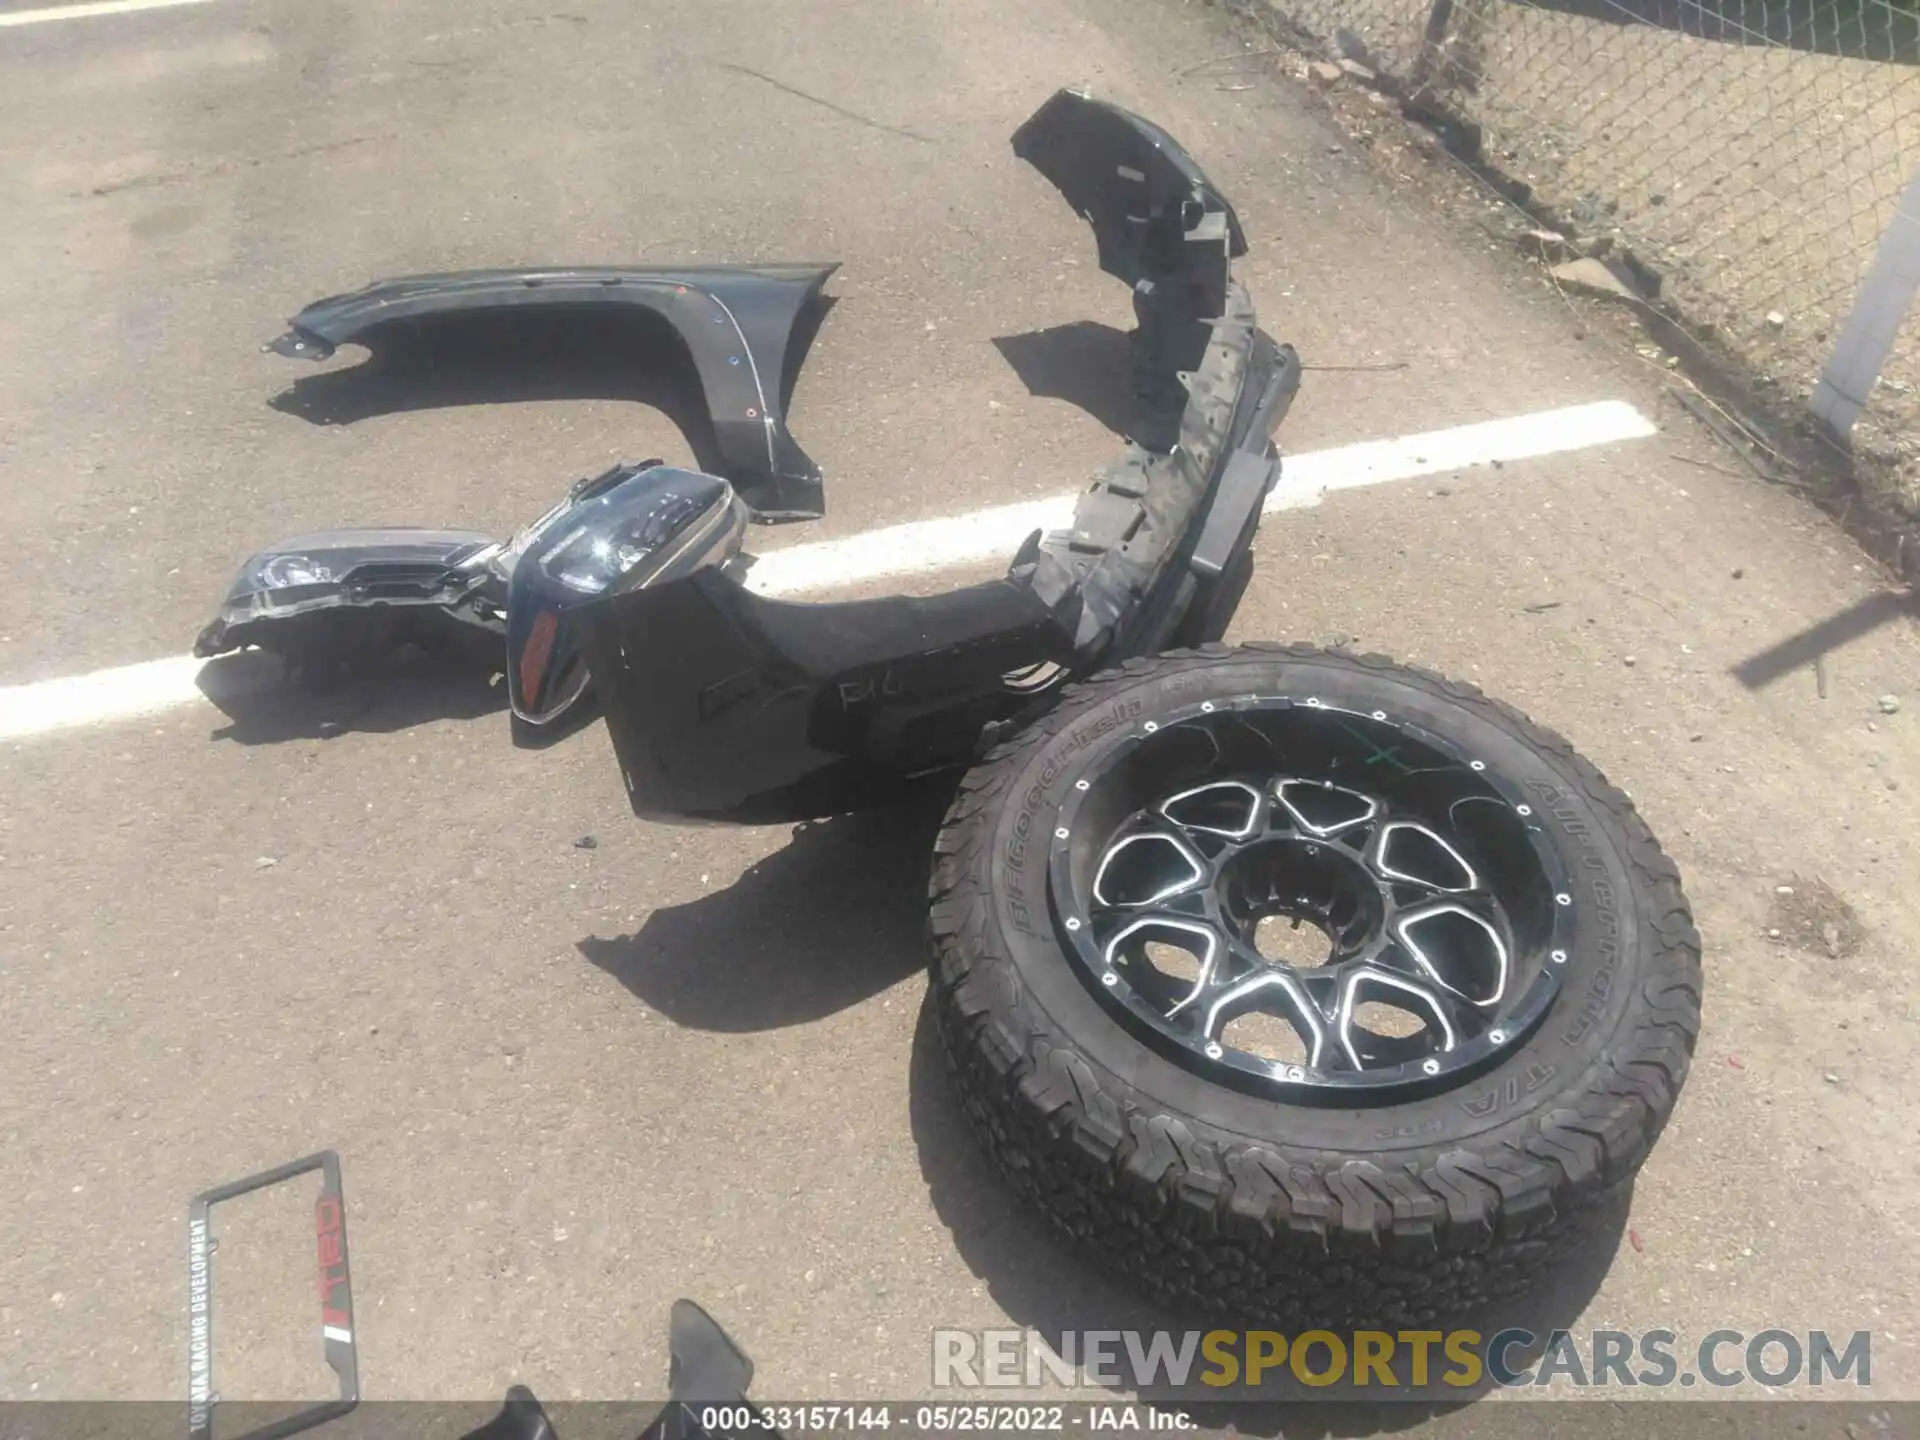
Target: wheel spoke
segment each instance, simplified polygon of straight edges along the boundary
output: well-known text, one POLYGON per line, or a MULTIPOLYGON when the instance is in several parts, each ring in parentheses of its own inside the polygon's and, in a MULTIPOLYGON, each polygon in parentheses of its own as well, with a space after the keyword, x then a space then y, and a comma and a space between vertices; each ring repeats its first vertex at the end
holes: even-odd
POLYGON ((1414 1052, 1433 1054, 1452 1051, 1462 1038, 1454 1018, 1454 1007, 1434 986, 1387 969, 1371 966, 1350 972, 1342 981, 1334 1029, 1336 1042, 1347 1061, 1357 1070, 1401 1063, 1414 1052), (1371 1003, 1430 1022, 1435 1033, 1416 1042, 1413 1037, 1381 1033, 1370 1028, 1358 1012, 1371 1003))
POLYGON ((1429 827, 1416 821, 1395 819, 1380 825, 1363 855, 1363 862, 1376 877, 1393 886, 1413 886, 1429 894, 1456 896, 1472 894, 1484 889, 1479 874, 1451 843, 1429 827))
POLYGON ((1511 949, 1500 928, 1475 906, 1451 900, 1428 904, 1398 913, 1390 926, 1396 946, 1411 961, 1414 971, 1451 994, 1483 1010, 1495 1008, 1505 996, 1512 973, 1511 949))
POLYGON ((1272 789, 1275 802, 1300 833, 1320 838, 1343 834, 1376 819, 1382 811, 1381 802, 1372 796, 1325 781, 1295 778, 1284 778, 1274 782, 1272 789))
POLYGON ((1230 840, 1244 840, 1255 834, 1264 821, 1266 800, 1260 789, 1243 781, 1230 779, 1215 781, 1187 789, 1166 799, 1159 807, 1160 814, 1184 831, 1230 840))
POLYGON ((1176 827, 1160 822, 1150 822, 1127 831, 1109 846, 1098 864, 1091 894, 1097 906, 1137 911, 1202 887, 1209 878, 1209 868, 1200 854, 1176 827))
POLYGON ((1230 1022, 1256 1010, 1290 1024, 1307 1051, 1306 1069, 1321 1070, 1328 1051, 1328 1025, 1297 976, 1280 968, 1262 967, 1233 981, 1209 987, 1201 998, 1204 1005, 1199 1024, 1200 1035, 1211 1046, 1223 1045, 1222 1034, 1230 1022))
POLYGON ((1232 985, 1247 969, 1244 959, 1199 903, 1155 906, 1141 912, 1113 912, 1108 916, 1110 930, 1100 946, 1106 974, 1125 981, 1136 991, 1150 1000, 1166 1020, 1182 1016, 1182 1023, 1196 1030, 1210 996, 1232 985))

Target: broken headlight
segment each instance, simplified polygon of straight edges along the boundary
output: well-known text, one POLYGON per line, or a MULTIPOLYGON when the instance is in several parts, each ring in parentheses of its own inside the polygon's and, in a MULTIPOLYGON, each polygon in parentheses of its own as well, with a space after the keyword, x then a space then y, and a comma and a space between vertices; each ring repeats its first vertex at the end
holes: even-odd
POLYGON ((444 605, 462 598, 484 579, 485 558, 499 548, 493 538, 476 532, 415 529, 347 529, 298 537, 252 557, 234 580, 214 620, 205 627, 195 645, 196 655, 213 656, 256 642, 253 625, 329 608, 389 604, 444 605))
POLYGON ((515 715, 521 721, 554 734, 588 689, 589 677, 570 625, 570 612, 608 596, 682 577, 707 566, 723 564, 736 553, 746 527, 746 511, 724 478, 653 463, 643 467, 618 467, 577 490, 575 502, 529 541, 514 565, 509 594, 507 632, 509 693, 515 715))
POLYGON ((634 589, 676 568, 696 568, 711 551, 730 553, 740 534, 738 510, 727 482, 699 473, 661 467, 644 475, 649 485, 624 497, 616 490, 579 523, 570 525, 538 559, 545 576, 584 595, 594 596, 634 589))

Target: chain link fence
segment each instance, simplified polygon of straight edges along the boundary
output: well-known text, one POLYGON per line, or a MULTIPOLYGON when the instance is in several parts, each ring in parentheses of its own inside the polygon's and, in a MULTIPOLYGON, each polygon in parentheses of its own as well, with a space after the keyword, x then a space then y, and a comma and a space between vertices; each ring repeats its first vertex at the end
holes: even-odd
MULTIPOLYGON (((1717 340, 1784 402, 1805 406, 1920 155, 1920 0, 1453 0, 1266 0, 1277 15, 1327 50, 1390 77, 1404 96, 1426 97, 1477 129, 1479 155, 1604 247, 1610 239, 1658 273, 1661 299, 1673 302, 1692 328, 1717 340)), ((1912 454, 1920 437, 1920 333, 1904 325, 1864 422, 1912 454)), ((1920 515, 1920 488, 1906 479, 1909 514, 1920 515)))

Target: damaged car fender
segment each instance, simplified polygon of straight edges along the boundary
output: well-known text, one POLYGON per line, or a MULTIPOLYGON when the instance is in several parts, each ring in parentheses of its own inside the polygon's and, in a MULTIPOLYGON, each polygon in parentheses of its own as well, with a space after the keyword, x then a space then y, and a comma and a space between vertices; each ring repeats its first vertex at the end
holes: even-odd
POLYGON ((376 346, 382 329, 439 317, 532 309, 559 311, 629 307, 650 312, 668 321, 686 344, 702 385, 725 473, 757 522, 772 523, 817 518, 824 513, 823 472, 791 435, 784 416, 785 398, 791 383, 789 350, 797 327, 839 265, 835 263, 748 266, 551 268, 460 272, 389 279, 309 304, 266 349, 293 358, 325 360, 347 342, 376 346))

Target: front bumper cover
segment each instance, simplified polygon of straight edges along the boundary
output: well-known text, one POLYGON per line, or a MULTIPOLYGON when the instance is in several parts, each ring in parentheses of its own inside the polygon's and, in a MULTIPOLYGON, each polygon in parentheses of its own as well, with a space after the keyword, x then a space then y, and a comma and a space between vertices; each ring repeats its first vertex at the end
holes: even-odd
POLYGON ((1018 131, 1014 146, 1057 182, 1093 227, 1104 267, 1134 286, 1136 363, 1149 405, 1171 394, 1174 433, 1164 450, 1136 444, 1080 497, 1071 529, 1028 540, 1005 578, 946 595, 822 604, 789 603, 752 594, 728 569, 705 569, 672 585, 635 590, 579 610, 577 624, 635 812, 647 818, 765 823, 830 814, 871 804, 907 777, 967 762, 990 737, 1052 699, 1061 680, 1171 645, 1217 638, 1232 613, 1261 506, 1280 467, 1270 436, 1299 387, 1299 359, 1258 330, 1249 296, 1230 278, 1230 259, 1245 249, 1237 217, 1189 156, 1149 123, 1076 92, 1060 92, 1018 131), (1032 678, 1056 666, 1051 685, 1032 678))

